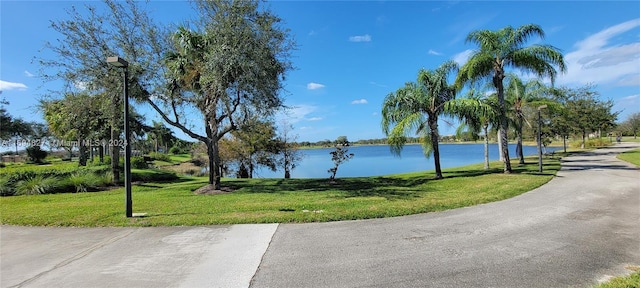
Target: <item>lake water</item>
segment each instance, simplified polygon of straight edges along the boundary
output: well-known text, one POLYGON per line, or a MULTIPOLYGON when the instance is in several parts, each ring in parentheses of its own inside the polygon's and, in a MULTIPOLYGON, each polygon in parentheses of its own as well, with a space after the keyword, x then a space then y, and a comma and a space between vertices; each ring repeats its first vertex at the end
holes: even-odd
MULTIPOLYGON (((357 146, 348 148, 350 153, 354 153, 354 157, 347 162, 340 165, 336 177, 350 177, 375 176, 429 170, 435 170, 433 156, 427 159, 423 153, 421 145, 405 145, 400 157, 394 156, 390 151, 389 146, 382 145, 380 146, 357 146)), ((484 144, 439 144, 441 168, 457 167, 484 162, 484 144)), ((291 178, 328 178, 330 174, 326 171, 334 166, 329 153, 333 148, 324 149, 299 150, 305 156, 295 169, 291 171, 291 178)), ((267 169, 254 170, 254 178, 284 178, 284 171, 273 172, 267 169)), ((489 144, 489 151, 490 160, 499 160, 498 144, 489 144)), ((524 156, 537 155, 537 146, 524 146, 524 156)), ((515 158, 515 144, 510 144, 509 151, 511 159, 515 158)), ((547 152, 553 151, 558 148, 548 147, 547 152)))

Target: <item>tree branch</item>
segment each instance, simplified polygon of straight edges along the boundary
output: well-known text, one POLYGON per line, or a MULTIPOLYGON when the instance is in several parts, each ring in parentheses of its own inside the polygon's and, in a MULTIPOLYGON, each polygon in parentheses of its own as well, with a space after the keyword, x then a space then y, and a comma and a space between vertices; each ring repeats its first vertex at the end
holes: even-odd
MULTIPOLYGON (((165 115, 164 111, 161 110, 160 107, 149 98, 148 97, 147 101, 158 114, 160 114, 163 119, 168 123, 173 126, 180 129, 182 131, 189 136, 193 138, 206 143, 208 138, 204 136, 195 133, 190 130, 183 125, 184 124, 179 123, 179 120, 176 114, 175 114, 176 118, 176 120, 175 121, 171 120, 168 116, 165 115)), ((174 103, 172 103, 172 104, 174 108, 174 114, 175 112, 176 113, 174 103)))

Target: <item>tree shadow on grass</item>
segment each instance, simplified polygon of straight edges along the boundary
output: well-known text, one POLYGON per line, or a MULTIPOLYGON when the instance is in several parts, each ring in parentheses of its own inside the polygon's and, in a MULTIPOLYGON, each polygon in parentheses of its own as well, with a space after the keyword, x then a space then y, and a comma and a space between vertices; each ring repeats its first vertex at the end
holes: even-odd
MULTIPOLYGON (((339 178, 332 182, 325 178, 291 179, 225 179, 222 185, 234 188, 234 193, 267 193, 282 194, 294 192, 299 193, 309 193, 336 192, 335 198, 370 197, 382 197, 389 200, 400 199, 409 199, 420 197, 430 191, 428 184, 437 181, 447 181, 445 179, 478 177, 493 174, 503 174, 502 168, 495 167, 487 170, 481 169, 470 169, 462 170, 448 169, 443 172, 444 180, 436 180, 432 171, 425 171, 419 173, 369 177, 339 178)), ((553 175, 557 169, 552 168, 553 164, 547 164, 547 171, 540 173, 533 166, 537 167, 537 162, 523 165, 513 164, 512 169, 512 174, 527 174, 544 176, 553 175)))

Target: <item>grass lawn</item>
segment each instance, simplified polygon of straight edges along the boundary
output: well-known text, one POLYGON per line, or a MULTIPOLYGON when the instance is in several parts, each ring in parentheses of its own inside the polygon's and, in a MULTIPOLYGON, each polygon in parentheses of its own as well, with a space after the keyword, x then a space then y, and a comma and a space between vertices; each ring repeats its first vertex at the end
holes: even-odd
POLYGON ((636 149, 634 150, 628 151, 617 155, 617 158, 631 163, 635 165, 640 167, 640 149, 636 149))
POLYGON ((594 288, 635 288, 640 287, 640 267, 636 266, 628 267, 628 269, 634 271, 631 275, 623 277, 616 277, 605 283, 594 286, 594 288))
POLYGON ((124 215, 124 192, 122 188, 101 192, 53 194, 5 197, 0 198, 2 209, 0 216, 1 223, 9 225, 66 226, 135 226, 202 225, 240 223, 311 222, 388 217, 445 210, 501 200, 527 192, 551 180, 560 167, 559 157, 545 157, 544 174, 537 173, 537 158, 527 158, 527 164, 522 166, 513 161, 514 174, 502 174, 500 162, 492 162, 493 169, 484 171, 481 164, 443 170, 445 179, 432 181, 433 171, 420 172, 379 177, 340 178, 337 184, 331 184, 325 179, 223 179, 223 185, 234 189, 233 193, 213 195, 197 195, 192 192, 208 183, 205 177, 183 177, 171 183, 144 183, 133 187, 133 203, 134 213, 147 213, 147 217, 127 219, 124 215))

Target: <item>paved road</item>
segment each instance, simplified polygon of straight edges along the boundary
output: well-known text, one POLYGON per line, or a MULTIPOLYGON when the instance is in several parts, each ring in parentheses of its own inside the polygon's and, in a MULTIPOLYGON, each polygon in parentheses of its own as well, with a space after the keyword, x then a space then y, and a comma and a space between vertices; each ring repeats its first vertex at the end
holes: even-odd
POLYGON ((310 224, 285 224, 144 228, 59 228, 0 226, 0 287, 248 287, 410 287, 583 287, 607 276, 627 273, 625 265, 640 265, 640 173, 638 169, 614 158, 616 153, 633 148, 632 144, 621 145, 566 159, 557 178, 541 188, 504 201, 443 212, 384 219, 310 224))

